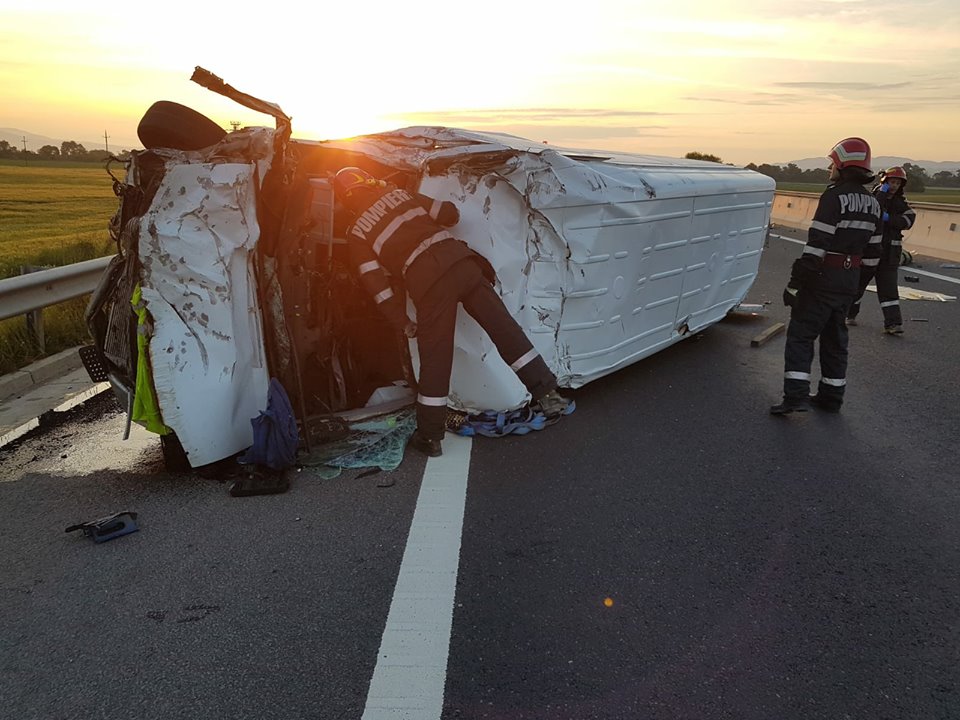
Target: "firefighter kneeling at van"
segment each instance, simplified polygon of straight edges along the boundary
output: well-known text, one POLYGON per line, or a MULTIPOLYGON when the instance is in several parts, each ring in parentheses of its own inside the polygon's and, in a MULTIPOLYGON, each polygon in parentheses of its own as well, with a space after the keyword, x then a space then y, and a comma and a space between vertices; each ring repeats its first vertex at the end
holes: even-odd
POLYGON ((352 221, 346 233, 351 255, 363 284, 386 317, 410 337, 417 336, 420 360, 417 405, 417 428, 410 441, 416 449, 432 457, 441 455, 441 440, 444 435, 457 309, 460 303, 490 336, 504 361, 514 370, 546 417, 556 417, 568 410, 569 401, 557 393, 557 380, 491 286, 496 277, 491 264, 446 230, 459 222, 459 211, 451 202, 441 202, 388 185, 358 167, 346 167, 335 175, 335 193, 352 221), (416 325, 408 319, 402 299, 394 293, 386 273, 402 282, 417 311, 416 325))
POLYGON ((860 269, 863 258, 878 257, 881 243, 881 209, 877 199, 863 187, 873 179, 870 167, 871 155, 869 146, 862 138, 847 138, 836 144, 829 154, 831 184, 820 197, 802 254, 793 264, 789 282, 783 293, 784 303, 792 308, 785 347, 785 367, 782 402, 770 408, 770 414, 781 415, 807 410, 811 401, 819 408, 831 412, 839 412, 844 398, 848 352, 847 311, 858 293, 860 269), (819 338, 820 378, 817 394, 811 398, 809 393, 814 344, 819 338))

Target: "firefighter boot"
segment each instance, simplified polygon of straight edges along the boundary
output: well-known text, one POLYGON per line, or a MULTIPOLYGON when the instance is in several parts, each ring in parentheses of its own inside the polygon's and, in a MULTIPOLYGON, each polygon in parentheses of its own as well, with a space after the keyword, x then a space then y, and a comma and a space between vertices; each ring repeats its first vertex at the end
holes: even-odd
POLYGON ((418 451, 430 457, 438 457, 442 455, 441 441, 428 438, 422 434, 419 429, 416 429, 410 438, 409 443, 418 451))
POLYGON ((884 333, 892 335, 903 335, 904 331, 903 326, 899 324, 884 327, 884 333))
POLYGON ((772 406, 769 411, 771 415, 781 416, 796 412, 807 412, 809 409, 809 401, 785 396, 783 400, 780 404, 772 406))
POLYGON ((811 404, 820 410, 830 413, 839 413, 842 403, 842 401, 829 397, 818 394, 811 396, 810 400, 811 404))
POLYGON ((566 413, 571 403, 569 399, 562 397, 555 388, 549 392, 537 401, 540 409, 544 416, 548 419, 558 418, 562 415, 566 413))

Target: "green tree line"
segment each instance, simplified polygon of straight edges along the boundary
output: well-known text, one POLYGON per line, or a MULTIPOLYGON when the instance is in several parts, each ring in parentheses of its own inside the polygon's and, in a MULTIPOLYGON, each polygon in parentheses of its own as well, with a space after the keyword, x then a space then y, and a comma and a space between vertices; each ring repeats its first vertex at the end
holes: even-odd
POLYGON ((0 140, 0 159, 10 159, 26 161, 43 161, 66 160, 84 162, 104 162, 112 156, 123 157, 128 153, 112 153, 106 150, 88 150, 80 143, 73 141, 63 141, 59 147, 52 145, 44 145, 35 151, 29 150, 22 150, 4 140, 0 140))
MULTIPOLYGON (((757 165, 750 162, 745 168, 767 175, 779 182, 790 183, 808 183, 827 184, 829 178, 828 171, 824 169, 801 170, 794 162, 784 166, 765 164, 757 165)), ((930 176, 925 168, 911 163, 905 163, 903 167, 907 175, 906 193, 924 193, 927 187, 960 187, 960 172, 940 171, 930 176)))
MULTIPOLYGON (((785 166, 749 163, 744 168, 769 176, 778 182, 789 183, 828 184, 830 175, 826 169, 813 169, 803 170, 794 163, 790 163, 785 166)), ((904 163, 903 167, 907 174, 906 192, 915 193, 923 193, 928 186, 933 187, 955 188, 960 187, 960 172, 940 171, 931 176, 923 167, 910 163, 904 163)), ((689 152, 684 157, 688 159, 703 160, 720 163, 724 162, 718 156, 700 152, 689 152)))

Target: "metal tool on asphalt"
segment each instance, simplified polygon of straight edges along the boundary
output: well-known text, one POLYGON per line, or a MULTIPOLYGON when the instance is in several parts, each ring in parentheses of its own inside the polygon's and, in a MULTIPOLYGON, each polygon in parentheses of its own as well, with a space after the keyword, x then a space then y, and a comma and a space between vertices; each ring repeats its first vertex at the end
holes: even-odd
POLYGON ((85 536, 91 537, 96 543, 100 543, 137 531, 139 528, 136 522, 137 513, 124 511, 92 521, 73 525, 66 528, 65 532, 72 532, 80 529, 85 536))
POLYGON ((740 303, 731 309, 728 314, 747 316, 756 316, 762 313, 766 313, 768 309, 767 304, 756 304, 740 303))

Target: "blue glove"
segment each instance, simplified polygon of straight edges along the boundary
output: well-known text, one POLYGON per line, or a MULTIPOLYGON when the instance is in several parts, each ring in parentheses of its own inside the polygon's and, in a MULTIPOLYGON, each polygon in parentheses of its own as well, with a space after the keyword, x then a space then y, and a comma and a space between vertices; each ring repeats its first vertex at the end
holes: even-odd
POLYGON ((880 188, 882 193, 888 193, 889 191, 889 183, 883 183, 880 188))
POLYGON ((884 211, 882 214, 882 220, 885 222, 889 221, 890 216, 888 212, 884 211))

